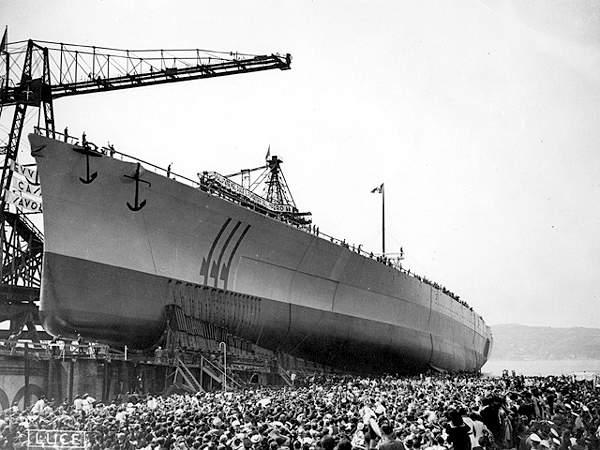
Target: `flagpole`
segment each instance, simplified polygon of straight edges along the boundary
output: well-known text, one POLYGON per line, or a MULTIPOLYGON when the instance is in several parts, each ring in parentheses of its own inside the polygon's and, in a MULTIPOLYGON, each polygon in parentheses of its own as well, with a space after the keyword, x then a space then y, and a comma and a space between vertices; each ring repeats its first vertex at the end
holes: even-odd
POLYGON ((382 253, 384 257, 385 255, 385 191, 383 183, 382 186, 382 236, 382 253))

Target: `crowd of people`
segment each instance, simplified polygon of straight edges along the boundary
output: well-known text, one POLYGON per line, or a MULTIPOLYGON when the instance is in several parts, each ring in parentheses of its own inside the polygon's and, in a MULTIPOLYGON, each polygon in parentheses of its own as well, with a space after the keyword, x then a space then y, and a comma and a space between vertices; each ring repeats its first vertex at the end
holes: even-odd
POLYGON ((77 397, 74 402, 60 404, 41 398, 27 411, 12 407, 0 415, 0 449, 27 448, 28 429, 81 430, 87 434, 87 449, 291 450, 446 450, 510 449, 525 450, 597 450, 600 446, 600 391, 590 382, 577 382, 565 377, 555 378, 489 377, 434 375, 411 377, 330 377, 312 378, 292 388, 248 388, 240 391, 157 396, 132 394, 111 403, 101 403, 88 396, 77 397))

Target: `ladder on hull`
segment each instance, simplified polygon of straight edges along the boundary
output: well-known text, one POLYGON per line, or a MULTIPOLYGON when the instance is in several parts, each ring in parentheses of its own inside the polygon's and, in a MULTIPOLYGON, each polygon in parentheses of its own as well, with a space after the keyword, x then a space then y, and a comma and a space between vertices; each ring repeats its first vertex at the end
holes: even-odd
POLYGON ((176 368, 175 376, 184 381, 184 385, 189 387, 197 392, 204 389, 204 374, 209 378, 208 389, 214 388, 215 384, 220 387, 227 386, 228 389, 241 389, 245 384, 241 378, 227 370, 220 361, 207 358, 205 354, 205 345, 192 345, 205 343, 197 335, 194 339, 190 339, 190 335, 195 335, 192 330, 188 330, 185 326, 189 321, 181 321, 182 309, 171 304, 166 310, 167 324, 163 341, 166 345, 167 354, 175 355, 174 360, 176 368), (197 369, 200 381, 194 376, 190 368, 197 369), (186 344, 186 353, 182 351, 182 344, 186 344))

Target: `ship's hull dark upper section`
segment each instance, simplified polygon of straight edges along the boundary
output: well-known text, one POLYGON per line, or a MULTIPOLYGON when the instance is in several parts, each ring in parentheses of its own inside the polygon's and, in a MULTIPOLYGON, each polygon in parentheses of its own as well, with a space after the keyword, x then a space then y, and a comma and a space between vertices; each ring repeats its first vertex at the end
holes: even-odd
POLYGON ((138 212, 130 209, 135 205, 135 165, 107 157, 90 157, 91 170, 99 175, 91 184, 80 182, 86 171, 86 156, 64 143, 31 134, 32 148, 46 147, 36 153, 44 201, 45 254, 40 308, 49 331, 55 334, 76 334, 142 348, 153 344, 163 332, 166 305, 180 304, 190 315, 228 329, 232 333, 265 347, 346 368, 377 364, 398 368, 423 368, 430 365, 451 370, 477 370, 486 362, 492 337, 482 318, 432 286, 345 248, 202 191, 151 172, 143 172, 138 187, 138 205, 147 202, 138 212))

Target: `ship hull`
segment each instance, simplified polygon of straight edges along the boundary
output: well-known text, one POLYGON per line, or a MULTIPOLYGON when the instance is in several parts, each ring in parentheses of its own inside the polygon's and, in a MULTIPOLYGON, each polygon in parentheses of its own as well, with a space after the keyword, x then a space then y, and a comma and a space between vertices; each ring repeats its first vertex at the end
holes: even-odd
POLYGON ((44 201, 45 248, 40 309, 45 327, 53 334, 82 336, 144 349, 156 343, 164 331, 167 305, 178 305, 189 316, 221 327, 260 346, 344 369, 413 371, 432 366, 450 370, 477 370, 485 363, 491 343, 489 329, 478 315, 435 288, 415 278, 321 238, 199 190, 151 172, 143 172, 138 187, 139 199, 135 203, 135 165, 106 157, 89 157, 91 170, 99 174, 91 184, 83 183, 87 156, 72 150, 72 146, 31 134, 32 148, 46 147, 36 153, 44 201), (138 212, 130 209, 145 200, 145 204, 138 212))

